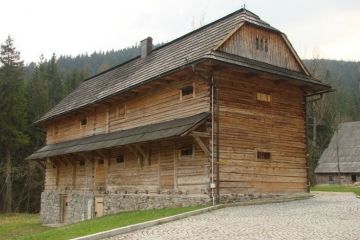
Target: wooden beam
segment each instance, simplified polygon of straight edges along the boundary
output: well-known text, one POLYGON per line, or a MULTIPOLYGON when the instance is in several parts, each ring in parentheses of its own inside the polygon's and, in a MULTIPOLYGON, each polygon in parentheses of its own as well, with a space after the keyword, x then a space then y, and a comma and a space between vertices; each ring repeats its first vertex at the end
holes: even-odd
POLYGON ((143 160, 145 163, 145 164, 149 165, 149 154, 148 149, 144 150, 140 145, 136 144, 135 146, 136 148, 142 156, 143 160))
POLYGON ((210 151, 209 150, 203 141, 199 136, 191 134, 194 138, 195 140, 206 155, 207 156, 211 155, 210 154, 210 151))
POLYGON ((141 167, 143 165, 142 162, 142 156, 136 148, 130 145, 125 146, 135 155, 136 155, 138 159, 138 163, 141 167))
POLYGON ((41 160, 38 159, 34 161, 37 163, 38 163, 38 165, 43 172, 46 168, 46 163, 41 160))
POLYGON ((108 152, 104 152, 100 150, 95 150, 94 153, 97 154, 97 155, 105 160, 106 159, 110 156, 107 155, 109 155, 108 152))
POLYGON ((86 161, 91 161, 91 158, 87 155, 89 154, 83 153, 75 153, 86 161))
POLYGON ((205 138, 209 138, 210 137, 210 133, 206 132, 200 132, 194 131, 190 133, 193 135, 194 135, 205 138))

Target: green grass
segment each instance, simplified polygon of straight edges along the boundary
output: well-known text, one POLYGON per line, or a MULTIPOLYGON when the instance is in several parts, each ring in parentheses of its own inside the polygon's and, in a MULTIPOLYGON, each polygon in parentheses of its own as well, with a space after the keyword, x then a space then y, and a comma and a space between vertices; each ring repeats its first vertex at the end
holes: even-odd
POLYGON ((360 196, 360 187, 351 186, 337 185, 316 185, 311 188, 312 191, 318 191, 335 192, 352 192, 360 196))
POLYGON ((39 220, 39 215, 20 214, 16 214, 12 216, 0 216, 0 239, 43 240, 55 240, 68 239, 120 227, 152 220, 178 214, 202 208, 206 206, 191 206, 193 207, 174 208, 153 210, 137 211, 126 212, 102 217, 74 224, 71 224, 56 228, 52 228, 41 226, 39 220))
POLYGON ((42 226, 40 223, 39 214, 0 214, 0 240, 11 239, 16 239, 20 237, 39 233, 45 231, 49 229, 49 227, 42 226))

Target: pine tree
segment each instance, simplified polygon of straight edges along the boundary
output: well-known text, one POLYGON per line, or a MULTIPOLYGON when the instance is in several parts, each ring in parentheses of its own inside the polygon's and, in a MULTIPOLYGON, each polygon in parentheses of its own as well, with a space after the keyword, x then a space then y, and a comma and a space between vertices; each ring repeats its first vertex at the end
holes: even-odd
POLYGON ((1 65, 0 70, 0 121, 0 146, 1 152, 4 156, 0 157, 4 159, 5 171, 5 188, 6 188, 3 201, 4 211, 9 213, 12 209, 12 174, 13 176, 12 167, 14 163, 12 157, 20 146, 26 143, 27 138, 24 132, 26 121, 26 115, 23 74, 23 63, 20 59, 20 53, 15 49, 13 39, 9 36, 1 46, 0 57, 0 61, 1 65))
POLYGON ((59 74, 57 67, 56 55, 54 53, 51 59, 48 64, 48 70, 47 72, 48 76, 49 96, 50 106, 52 107, 54 106, 63 98, 64 94, 64 87, 59 74))

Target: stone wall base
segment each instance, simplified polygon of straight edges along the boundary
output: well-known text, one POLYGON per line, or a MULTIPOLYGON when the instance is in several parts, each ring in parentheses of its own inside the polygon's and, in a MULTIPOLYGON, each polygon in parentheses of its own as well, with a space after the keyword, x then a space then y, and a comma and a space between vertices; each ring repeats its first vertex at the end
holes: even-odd
POLYGON ((104 196, 104 214, 112 214, 125 211, 141 210, 150 209, 156 209, 174 207, 183 207, 195 205, 206 205, 211 202, 211 198, 207 195, 203 196, 193 196, 189 195, 185 196, 179 195, 148 195, 128 194, 122 195, 108 195, 104 196))
POLYGON ((230 203, 247 201, 255 199, 272 199, 283 196, 289 195, 289 193, 285 194, 279 193, 250 193, 246 194, 240 193, 234 193, 232 194, 224 194, 220 195, 220 203, 223 204, 230 203))
POLYGON ((67 203, 65 214, 65 223, 73 223, 93 218, 95 215, 95 197, 103 197, 103 213, 104 215, 117 213, 127 211, 176 207, 182 207, 196 205, 205 205, 211 203, 211 198, 206 195, 197 196, 189 195, 162 195, 140 194, 117 194, 103 195, 95 194, 92 192, 69 192, 65 194, 53 191, 49 192, 43 192, 41 196, 41 222, 44 224, 56 224, 63 223, 62 220, 62 196, 66 195, 67 203))
POLYGON ((73 223, 93 218, 94 196, 93 192, 72 192, 64 194, 57 192, 42 192, 41 197, 41 207, 40 216, 42 224, 57 224, 62 223, 62 208, 65 207, 65 213, 64 215, 65 219, 65 223, 73 223), (66 206, 63 206, 61 198, 66 195, 67 202, 66 206))

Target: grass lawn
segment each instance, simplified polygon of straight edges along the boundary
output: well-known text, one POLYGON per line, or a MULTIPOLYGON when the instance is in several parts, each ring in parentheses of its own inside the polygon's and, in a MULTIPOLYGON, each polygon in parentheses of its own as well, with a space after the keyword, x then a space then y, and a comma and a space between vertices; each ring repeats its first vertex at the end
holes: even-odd
POLYGON ((68 239, 120 227, 152 220, 202 208, 206 206, 191 206, 193 207, 174 208, 154 210, 136 211, 127 212, 111 215, 74 224, 67 225, 62 227, 54 228, 45 227, 40 225, 39 215, 24 214, 4 215, 0 215, 0 239, 42 240, 53 240, 68 239))
POLYGON ((40 225, 39 214, 0 214, 0 240, 11 239, 16 239, 20 237, 34 234, 45 231, 49 229, 49 227, 45 227, 40 225))
POLYGON ((311 188, 312 191, 318 191, 335 192, 353 192, 359 196, 360 196, 360 187, 349 186, 337 185, 316 185, 311 188))

